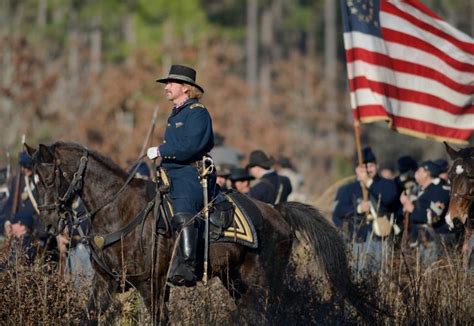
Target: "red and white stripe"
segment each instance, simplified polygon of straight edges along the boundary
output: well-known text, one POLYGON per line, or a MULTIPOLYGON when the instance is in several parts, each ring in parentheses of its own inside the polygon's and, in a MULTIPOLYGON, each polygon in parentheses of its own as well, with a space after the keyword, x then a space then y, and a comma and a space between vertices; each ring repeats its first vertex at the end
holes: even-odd
POLYGON ((391 0, 382 0, 380 4, 380 17, 383 39, 356 31, 344 34, 348 74, 351 94, 351 103, 355 119, 367 122, 378 120, 387 120, 397 130, 419 136, 466 143, 474 129, 474 40, 443 21, 418 1, 412 0, 401 1, 391 0))

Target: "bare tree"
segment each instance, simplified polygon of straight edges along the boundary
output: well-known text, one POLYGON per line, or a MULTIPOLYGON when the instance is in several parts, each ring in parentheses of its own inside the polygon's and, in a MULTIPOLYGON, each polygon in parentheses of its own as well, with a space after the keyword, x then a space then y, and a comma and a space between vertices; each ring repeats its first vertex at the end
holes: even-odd
MULTIPOLYGON (((258 79, 257 75, 258 71, 258 0, 247 0, 247 16, 246 39, 246 80, 248 85, 253 88, 257 85, 258 79)), ((256 95, 254 92, 251 97, 251 104, 255 106, 256 99, 256 95)))

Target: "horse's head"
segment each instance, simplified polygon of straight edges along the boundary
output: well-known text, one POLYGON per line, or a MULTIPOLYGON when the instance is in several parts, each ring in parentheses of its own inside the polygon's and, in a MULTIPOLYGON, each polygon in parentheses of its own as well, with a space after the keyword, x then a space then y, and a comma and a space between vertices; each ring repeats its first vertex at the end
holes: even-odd
POLYGON ((50 232, 55 234, 61 232, 72 213, 71 205, 74 198, 80 194, 83 184, 83 176, 86 168, 88 157, 87 149, 77 150, 77 146, 70 149, 63 143, 56 143, 50 146, 40 144, 38 150, 26 146, 28 152, 32 157, 34 166, 33 167, 36 177, 36 184, 39 200, 39 208, 41 216, 41 221, 50 232))
POLYGON ((462 149, 457 151, 446 143, 445 142, 446 149, 453 162, 451 167, 448 172, 451 185, 451 196, 448 211, 445 218, 451 229, 460 229, 465 225, 468 218, 470 206, 474 200, 474 147, 462 149))

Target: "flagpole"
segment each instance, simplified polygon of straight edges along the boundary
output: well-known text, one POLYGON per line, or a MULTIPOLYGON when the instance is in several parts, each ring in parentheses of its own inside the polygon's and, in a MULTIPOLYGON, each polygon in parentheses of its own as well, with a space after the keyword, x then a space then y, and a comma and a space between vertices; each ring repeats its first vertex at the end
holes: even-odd
MULTIPOLYGON (((358 120, 354 120, 354 130, 356 147, 358 160, 358 164, 360 167, 363 163, 360 132, 360 123, 358 120)), ((368 191, 365 185, 361 182, 360 183, 363 199, 364 201, 368 199, 368 191)))

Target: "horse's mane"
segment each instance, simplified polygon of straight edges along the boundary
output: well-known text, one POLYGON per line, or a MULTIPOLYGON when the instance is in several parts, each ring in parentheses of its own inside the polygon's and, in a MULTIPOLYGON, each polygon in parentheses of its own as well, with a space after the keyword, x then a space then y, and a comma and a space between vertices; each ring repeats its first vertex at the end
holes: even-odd
POLYGON ((113 160, 94 150, 89 149, 81 144, 74 142, 58 141, 51 145, 51 149, 67 149, 74 150, 80 152, 87 151, 89 155, 93 157, 97 161, 101 164, 105 166, 112 172, 115 174, 125 176, 127 173, 116 163, 113 160))
POLYGON ((467 147, 469 148, 464 148, 459 150, 457 154, 459 156, 463 159, 467 159, 472 158, 474 157, 474 147, 467 147))

